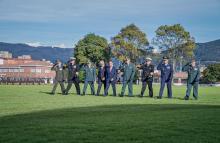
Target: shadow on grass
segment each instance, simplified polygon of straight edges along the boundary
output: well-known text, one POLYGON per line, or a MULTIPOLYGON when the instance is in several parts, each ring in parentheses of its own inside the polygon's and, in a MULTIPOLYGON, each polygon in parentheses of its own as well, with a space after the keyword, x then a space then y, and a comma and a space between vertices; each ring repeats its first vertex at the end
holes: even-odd
MULTIPOLYGON (((81 94, 80 96, 89 96, 104 97, 109 97, 107 96, 112 97, 117 97, 121 98, 125 97, 136 98, 150 98, 155 99, 158 97, 156 96, 152 97, 148 96, 144 95, 146 96, 141 96, 137 94, 138 95, 128 96, 130 95, 125 95, 122 97, 119 95, 114 96, 113 94, 108 94, 110 95, 105 96, 101 94, 97 96, 98 95, 88 94, 83 95, 81 94)), ((52 95, 51 92, 44 91, 40 91, 39 93, 48 94, 48 95, 52 95)), ((179 97, 173 97, 172 99, 184 100, 184 96, 183 98, 179 97)), ((78 96, 80 95, 78 95, 75 93, 70 93, 67 95, 71 95, 72 96, 73 95, 78 96)), ((56 94, 55 92, 55 96, 57 94, 58 95, 62 95, 62 93, 58 92, 56 94)), ((168 99, 168 97, 163 97, 164 99, 168 99)), ((194 100, 190 98, 189 100, 194 100)))
POLYGON ((193 142, 219 142, 220 138, 219 134, 220 130, 220 126, 219 122, 220 118, 220 106, 200 105, 191 105, 162 104, 158 105, 124 105, 85 107, 62 109, 49 110, 16 115, 12 115, 3 117, 0 117, 0 142, 29 142, 33 143, 38 142, 72 142, 76 143, 81 142, 86 142, 103 143, 107 142, 112 143, 122 142, 126 143, 141 142, 145 143, 148 142, 166 142, 170 143, 193 142))

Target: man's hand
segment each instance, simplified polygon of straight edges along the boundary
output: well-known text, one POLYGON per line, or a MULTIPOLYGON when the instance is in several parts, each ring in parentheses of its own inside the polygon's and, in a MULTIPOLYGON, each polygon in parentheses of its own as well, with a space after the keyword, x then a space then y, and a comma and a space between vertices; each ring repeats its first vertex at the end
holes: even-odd
POLYGON ((135 66, 138 68, 140 68, 142 66, 139 64, 135 66))

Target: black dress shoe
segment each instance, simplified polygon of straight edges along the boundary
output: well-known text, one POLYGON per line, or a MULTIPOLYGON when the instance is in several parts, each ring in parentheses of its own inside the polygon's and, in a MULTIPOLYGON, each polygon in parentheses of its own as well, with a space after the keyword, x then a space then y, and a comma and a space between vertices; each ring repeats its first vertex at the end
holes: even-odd
POLYGON ((185 95, 184 100, 189 100, 189 98, 190 97, 186 96, 185 95))
POLYGON ((198 100, 198 97, 195 97, 194 95, 194 99, 197 100, 198 100))
POLYGON ((162 99, 162 97, 161 96, 157 96, 157 99, 162 99))
POLYGON ((123 97, 125 95, 119 94, 119 97, 123 97))
POLYGON ((143 97, 142 93, 141 95, 140 93, 139 97, 143 97))

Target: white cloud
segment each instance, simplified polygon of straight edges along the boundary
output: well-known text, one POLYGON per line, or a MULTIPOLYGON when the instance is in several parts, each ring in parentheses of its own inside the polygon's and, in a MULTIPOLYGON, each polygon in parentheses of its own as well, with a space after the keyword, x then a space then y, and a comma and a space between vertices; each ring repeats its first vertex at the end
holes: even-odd
MULTIPOLYGON (((33 47, 47 46, 51 46, 51 45, 47 45, 43 44, 40 42, 26 42, 28 43, 24 43, 26 44, 33 47)), ((68 47, 63 43, 59 44, 52 45, 52 48, 53 47, 66 48, 68 47)))
POLYGON ((43 45, 39 42, 27 42, 26 44, 30 46, 37 47, 41 46, 43 45))
POLYGON ((58 44, 51 47, 53 47, 66 48, 66 45, 62 43, 60 44, 58 44))

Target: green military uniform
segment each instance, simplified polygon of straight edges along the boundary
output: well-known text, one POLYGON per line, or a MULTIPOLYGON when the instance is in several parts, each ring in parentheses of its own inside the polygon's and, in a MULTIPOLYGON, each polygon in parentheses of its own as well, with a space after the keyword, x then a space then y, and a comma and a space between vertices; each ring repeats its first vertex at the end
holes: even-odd
POLYGON ((83 91, 83 95, 85 95, 88 84, 90 85, 91 90, 91 94, 94 95, 95 95, 95 91, 94 84, 96 77, 96 69, 95 68, 91 66, 92 67, 87 66, 82 69, 85 71, 85 81, 83 91))
POLYGON ((55 94, 55 91, 59 82, 60 85, 61 87, 62 94, 64 94, 65 89, 63 81, 64 81, 64 75, 62 66, 59 67, 59 65, 55 65, 50 69, 53 70, 57 73, 56 74, 54 84, 52 91, 52 94, 55 94))
POLYGON ((187 89, 185 99, 188 99, 189 98, 192 87, 193 87, 193 96, 196 100, 198 97, 198 87, 200 75, 200 70, 198 66, 193 67, 193 66, 190 65, 192 64, 188 64, 184 66, 182 70, 188 73, 187 85, 187 89))
POLYGON ((79 71, 79 66, 75 64, 73 66, 69 61, 68 66, 68 83, 65 93, 67 95, 72 86, 73 82, 76 88, 77 95, 80 95, 80 87, 79 82, 80 82, 79 78, 77 74, 79 71))
POLYGON ((133 80, 135 75, 136 69, 134 65, 135 64, 130 63, 128 64, 124 64, 126 65, 122 66, 123 76, 123 84, 121 92, 121 95, 119 96, 124 96, 125 90, 127 85, 128 85, 129 95, 129 96, 133 96, 133 86, 132 88, 133 84, 133 80))

